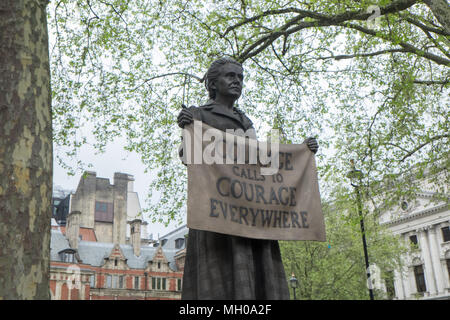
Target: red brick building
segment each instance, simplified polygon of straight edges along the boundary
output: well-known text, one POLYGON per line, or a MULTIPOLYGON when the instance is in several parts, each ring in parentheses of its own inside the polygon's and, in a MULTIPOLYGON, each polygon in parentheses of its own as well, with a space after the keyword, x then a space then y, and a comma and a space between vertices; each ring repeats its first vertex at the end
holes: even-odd
MULTIPOLYGON (((185 251, 185 235, 187 231, 186 227, 182 227, 162 238, 160 242, 152 241, 141 238, 142 221, 138 219, 129 220, 124 223, 125 217, 130 216, 125 212, 120 212, 121 218, 115 217, 114 207, 127 208, 126 197, 119 199, 112 198, 111 210, 113 217, 110 228, 102 218, 100 232, 104 233, 100 237, 106 239, 105 230, 109 230, 120 236, 111 236, 111 242, 100 242, 96 233, 96 212, 83 211, 72 211, 67 217, 65 226, 60 226, 52 218, 50 285, 52 299, 59 300, 86 300, 105 299, 109 300, 120 299, 145 300, 168 299, 181 299, 181 293, 185 251), (89 226, 83 225, 83 221, 91 221, 89 226), (93 215, 93 219, 83 215, 93 215), (122 230, 128 226, 130 230, 122 230), (119 221, 119 226, 113 225, 119 221), (123 236, 129 233, 129 237, 123 236)), ((100 199, 96 199, 95 187, 93 193, 88 194, 79 188, 76 193, 84 192, 83 197, 94 203, 107 203, 108 197, 103 189, 100 199)), ((89 208, 86 203, 77 203, 68 207, 89 208)), ((73 199, 81 198, 80 195, 74 194, 73 199)), ((87 181, 80 182, 80 186, 85 186, 87 181)), ((110 188, 115 195, 114 188, 110 188)), ((93 208, 99 207, 92 204, 93 208)))

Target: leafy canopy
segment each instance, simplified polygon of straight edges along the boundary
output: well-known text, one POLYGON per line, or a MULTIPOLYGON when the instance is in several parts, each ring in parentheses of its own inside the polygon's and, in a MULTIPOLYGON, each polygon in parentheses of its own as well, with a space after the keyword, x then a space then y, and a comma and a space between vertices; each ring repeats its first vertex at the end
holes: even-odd
MULTIPOLYGON (((238 104, 253 120, 260 138, 271 128, 279 128, 287 142, 300 143, 308 136, 316 136, 321 147, 317 156, 322 196, 329 200, 335 187, 350 187, 345 175, 349 169, 349 160, 353 159, 364 174, 365 196, 380 191, 379 181, 392 180, 413 168, 419 177, 427 170, 433 172, 448 167, 449 109, 449 7, 445 0, 422 1, 404 0, 359 1, 345 0, 310 1, 228 0, 219 1, 183 0, 103 0, 52 1, 48 10, 51 45, 54 133, 60 160, 63 164, 63 150, 71 156, 94 135, 94 145, 100 150, 115 137, 122 135, 128 139, 127 150, 138 152, 149 169, 157 174, 148 193, 160 199, 148 202, 146 207, 153 218, 164 222, 182 219, 186 193, 185 169, 175 155, 181 136, 175 121, 182 104, 201 105, 208 97, 201 79, 211 62, 220 56, 230 55, 244 64, 246 88, 238 104)), ((390 196, 394 200, 415 189, 412 184, 401 184, 390 196)), ((441 183, 448 185, 448 175, 441 183)))

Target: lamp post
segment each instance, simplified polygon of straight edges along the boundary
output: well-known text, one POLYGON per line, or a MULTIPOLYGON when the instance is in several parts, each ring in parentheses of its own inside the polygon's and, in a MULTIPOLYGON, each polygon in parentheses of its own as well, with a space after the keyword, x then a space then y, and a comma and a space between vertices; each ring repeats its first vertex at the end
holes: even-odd
POLYGON ((296 294, 295 289, 296 289, 298 285, 298 281, 293 272, 292 275, 290 279, 290 283, 291 287, 293 290, 294 296, 294 300, 296 300, 296 294))
POLYGON ((367 277, 369 286, 369 292, 370 300, 374 300, 374 296, 373 291, 371 284, 371 277, 370 273, 367 246, 365 234, 364 219, 363 220, 362 207, 361 198, 359 189, 363 175, 361 171, 356 169, 353 160, 351 161, 352 170, 348 173, 347 177, 350 178, 352 187, 354 187, 356 195, 359 216, 362 236, 363 247, 365 260, 366 272, 367 277))

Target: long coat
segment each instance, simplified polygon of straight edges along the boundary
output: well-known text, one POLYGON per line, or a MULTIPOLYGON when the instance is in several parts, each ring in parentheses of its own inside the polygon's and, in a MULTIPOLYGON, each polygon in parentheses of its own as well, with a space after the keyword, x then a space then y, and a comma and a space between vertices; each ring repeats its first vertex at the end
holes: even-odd
MULTIPOLYGON (((221 300, 285 299, 289 299, 289 291, 279 248, 278 241, 253 239, 205 231, 190 229, 188 237, 183 282, 182 299, 193 300, 205 300, 210 299, 221 300)), ((211 102, 203 106, 189 108, 196 120, 200 120, 209 125, 223 131, 227 129, 241 129, 245 131, 253 128, 253 124, 247 116, 240 110, 233 108, 233 113, 225 112, 222 106, 211 102)))

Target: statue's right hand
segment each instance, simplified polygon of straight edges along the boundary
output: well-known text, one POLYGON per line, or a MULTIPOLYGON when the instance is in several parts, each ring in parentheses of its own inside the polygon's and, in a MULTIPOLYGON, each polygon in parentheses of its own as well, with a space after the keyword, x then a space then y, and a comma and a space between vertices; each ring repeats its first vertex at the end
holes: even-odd
POLYGON ((179 127, 184 128, 184 126, 193 122, 193 116, 192 112, 187 109, 185 105, 182 105, 182 109, 179 114, 177 118, 177 120, 179 127))

